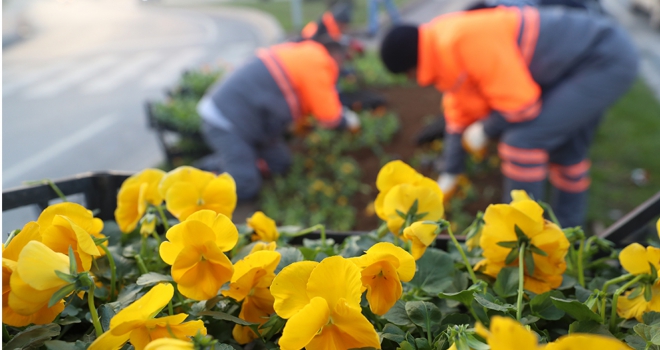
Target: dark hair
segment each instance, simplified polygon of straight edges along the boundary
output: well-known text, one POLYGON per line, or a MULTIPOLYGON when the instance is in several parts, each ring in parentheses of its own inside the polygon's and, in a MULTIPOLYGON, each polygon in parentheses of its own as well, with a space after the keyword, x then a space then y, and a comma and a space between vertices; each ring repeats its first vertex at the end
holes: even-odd
POLYGON ((391 29, 387 34, 381 43, 380 54, 382 60, 387 69, 394 73, 402 73, 416 67, 418 63, 419 31, 418 27, 413 25, 400 25, 391 29))

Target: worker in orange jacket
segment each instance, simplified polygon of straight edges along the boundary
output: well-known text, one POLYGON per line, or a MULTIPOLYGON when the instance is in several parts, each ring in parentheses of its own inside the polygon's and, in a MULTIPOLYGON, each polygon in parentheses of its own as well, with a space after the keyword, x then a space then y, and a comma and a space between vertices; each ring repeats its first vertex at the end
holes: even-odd
POLYGON ((308 23, 301 32, 301 37, 304 39, 312 39, 322 35, 326 35, 336 42, 340 42, 343 36, 346 32, 350 24, 352 15, 352 4, 348 2, 339 2, 334 5, 330 11, 325 11, 319 20, 308 23))
POLYGON ((255 57, 214 85, 199 102, 197 110, 202 119, 202 132, 204 139, 214 153, 206 162, 208 168, 210 158, 213 162, 211 170, 228 172, 236 181, 238 199, 252 199, 258 194, 262 181, 261 172, 257 164, 261 160, 265 161, 270 172, 280 174, 285 173, 292 161, 289 150, 283 137, 292 124, 303 123, 308 116, 313 116, 322 127, 358 129, 360 124, 358 117, 355 113, 342 107, 335 87, 340 66, 343 60, 344 50, 337 42, 322 43, 308 40, 300 42, 279 44, 259 51, 255 57))
POLYGON ((400 26, 392 29, 381 44, 381 57, 388 70, 397 73, 407 73, 421 85, 433 85, 443 93, 443 107, 446 120, 444 158, 445 168, 438 181, 443 191, 450 193, 456 188, 457 177, 464 169, 465 150, 480 155, 484 154, 488 139, 500 137, 498 149, 504 181, 505 202, 510 200, 509 194, 511 189, 524 189, 536 199, 543 199, 546 177, 554 188, 552 205, 563 226, 582 225, 586 211, 586 192, 590 184, 588 152, 596 128, 606 110, 629 89, 637 74, 638 56, 628 36, 615 24, 603 16, 590 16, 586 12, 562 8, 498 7, 445 15, 420 26, 400 26))

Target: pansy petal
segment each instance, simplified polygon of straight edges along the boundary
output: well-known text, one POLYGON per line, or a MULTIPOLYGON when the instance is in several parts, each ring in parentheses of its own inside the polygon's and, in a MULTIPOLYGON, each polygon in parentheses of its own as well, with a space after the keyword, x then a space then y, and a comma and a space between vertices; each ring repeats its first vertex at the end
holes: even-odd
POLYGON ((181 183, 187 183, 192 185, 193 192, 197 193, 201 193, 201 190, 215 177, 212 173, 200 170, 190 166, 181 166, 167 173, 161 180, 158 190, 160 194, 163 198, 167 198, 167 194, 169 190, 174 184, 181 183))
POLYGON ((376 186, 380 192, 386 192, 396 185, 404 183, 412 183, 422 178, 422 175, 420 174, 407 164, 399 160, 391 161, 381 168, 377 176, 376 186))
POLYGON ((175 217, 181 221, 185 220, 190 215, 199 209, 198 200, 199 202, 199 194, 193 184, 183 182, 179 182, 174 184, 167 190, 166 201, 166 206, 169 212, 175 217))
POLYGON ((208 183, 201 193, 201 198, 203 202, 203 207, 225 215, 230 218, 231 218, 237 203, 237 198, 236 185, 233 178, 227 173, 223 173, 208 183))
POLYGON ((113 328, 122 323, 137 320, 145 321, 153 317, 164 308, 174 295, 174 289, 172 285, 168 283, 160 283, 156 285, 144 295, 128 306, 117 313, 111 320, 110 327, 113 328))
POLYGON ((491 320, 490 331, 490 335, 488 338, 488 343, 492 350, 528 349, 537 349, 537 340, 534 334, 526 329, 520 324, 511 318, 498 316, 494 316, 491 320))
POLYGON ((41 241, 41 236, 40 229, 39 225, 35 222, 28 222, 22 229, 19 234, 14 237, 10 242, 10 244, 5 247, 2 253, 2 258, 14 261, 17 261, 20 253, 27 244, 31 241, 41 241))
POLYGON ((53 288, 60 288, 68 283, 63 280, 54 273, 58 271, 69 274, 69 258, 65 255, 60 253, 56 253, 39 241, 30 241, 25 246, 21 252, 17 264, 17 271, 23 281, 32 287, 38 290, 45 290, 53 288))
POLYGON ((631 350, 632 348, 615 338, 594 334, 569 334, 571 335, 564 336, 551 343, 547 344, 544 350, 563 350, 586 349, 611 350, 631 350))
POLYGON ((216 235, 216 243, 220 250, 224 251, 228 251, 234 248, 234 247, 238 241, 238 231, 236 227, 230 219, 230 218, 223 214, 217 214, 211 226, 216 235))
POLYGON ((319 297, 325 299, 330 307, 333 307, 342 299, 346 300, 350 306, 359 307, 361 296, 362 282, 359 268, 354 264, 348 260, 340 256, 333 256, 324 259, 311 273, 307 285, 307 293, 310 298, 319 297))
POLYGON ((190 341, 186 341, 178 339, 172 338, 160 338, 150 342, 145 348, 144 350, 194 350, 194 344, 190 341))
POLYGON ((117 350, 121 348, 129 339, 130 333, 119 335, 115 335, 108 331, 104 333, 93 342, 88 348, 88 350, 117 350))
POLYGON ((641 244, 637 243, 632 243, 626 247, 620 252, 619 256, 619 260, 623 268, 630 273, 634 275, 644 274, 650 272, 650 266, 647 257, 646 249, 641 244))
POLYGON ((380 348, 380 343, 378 335, 374 327, 362 313, 360 308, 354 308, 348 307, 341 311, 333 314, 333 325, 324 328, 321 334, 313 340, 309 347, 311 349, 316 348, 316 344, 324 342, 322 338, 325 332, 330 329, 335 328, 332 337, 336 339, 327 343, 343 344, 344 346, 338 348, 348 349, 367 348, 380 348))
POLYGON ((330 316, 330 309, 325 299, 318 297, 310 299, 310 302, 288 320, 284 328, 282 336, 279 341, 280 348, 284 350, 298 350, 306 347, 322 328, 328 323, 330 316))
POLYGON ((271 293, 275 299, 274 308, 277 314, 284 319, 289 319, 309 303, 310 299, 307 294, 307 286, 311 273, 320 263, 312 261, 300 261, 292 264, 282 269, 274 279, 270 288, 271 293))
POLYGON ((398 261, 397 272, 401 281, 406 282, 410 281, 414 276, 416 268, 416 264, 412 255, 403 249, 388 242, 379 242, 371 247, 366 251, 366 255, 374 254, 375 255, 393 255, 398 261))

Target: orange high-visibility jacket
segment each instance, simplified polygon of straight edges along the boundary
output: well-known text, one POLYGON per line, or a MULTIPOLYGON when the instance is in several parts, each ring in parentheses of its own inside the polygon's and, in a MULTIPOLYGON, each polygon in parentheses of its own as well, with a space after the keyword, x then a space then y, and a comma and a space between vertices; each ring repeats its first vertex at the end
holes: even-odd
POLYGON ((301 36, 306 39, 310 39, 316 35, 321 28, 319 27, 324 27, 327 33, 333 40, 338 41, 342 38, 342 34, 336 21, 333 14, 329 11, 326 11, 322 16, 319 23, 315 22, 311 22, 306 25, 301 32, 301 36))
POLYGON ((418 67, 417 80, 420 85, 433 85, 444 94, 443 105, 448 132, 459 133, 475 121, 486 118, 491 111, 498 111, 510 122, 521 122, 533 119, 539 114, 541 107, 541 89, 533 79, 528 67, 533 55, 539 28, 539 12, 533 8, 499 7, 497 8, 457 13, 442 16, 420 27, 418 67), (524 24, 521 32, 521 23, 524 18, 524 24))
POLYGON ((300 42, 279 44, 258 52, 258 56, 264 63, 275 80, 283 94, 291 111, 294 121, 298 121, 302 118, 312 114, 324 127, 336 127, 342 120, 342 107, 336 87, 339 71, 336 61, 332 58, 324 46, 314 41, 309 40, 300 42))

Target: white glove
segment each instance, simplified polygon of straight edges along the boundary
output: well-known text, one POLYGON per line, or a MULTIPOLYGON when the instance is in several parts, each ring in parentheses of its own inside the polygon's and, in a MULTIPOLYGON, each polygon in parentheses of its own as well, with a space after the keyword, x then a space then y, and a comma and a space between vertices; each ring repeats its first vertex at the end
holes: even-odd
POLYGON ((468 126, 464 132, 462 138, 462 142, 465 149, 470 153, 479 157, 483 158, 486 152, 486 148, 489 140, 484 130, 484 126, 482 122, 476 122, 468 126))
POLYGON ((356 131, 360 129, 361 123, 358 114, 351 110, 346 108, 344 108, 343 112, 343 116, 346 121, 347 128, 352 131, 356 131))
POLYGON ((450 197, 456 189, 458 184, 459 175, 446 173, 442 173, 438 178, 437 182, 442 191, 446 198, 450 197))

